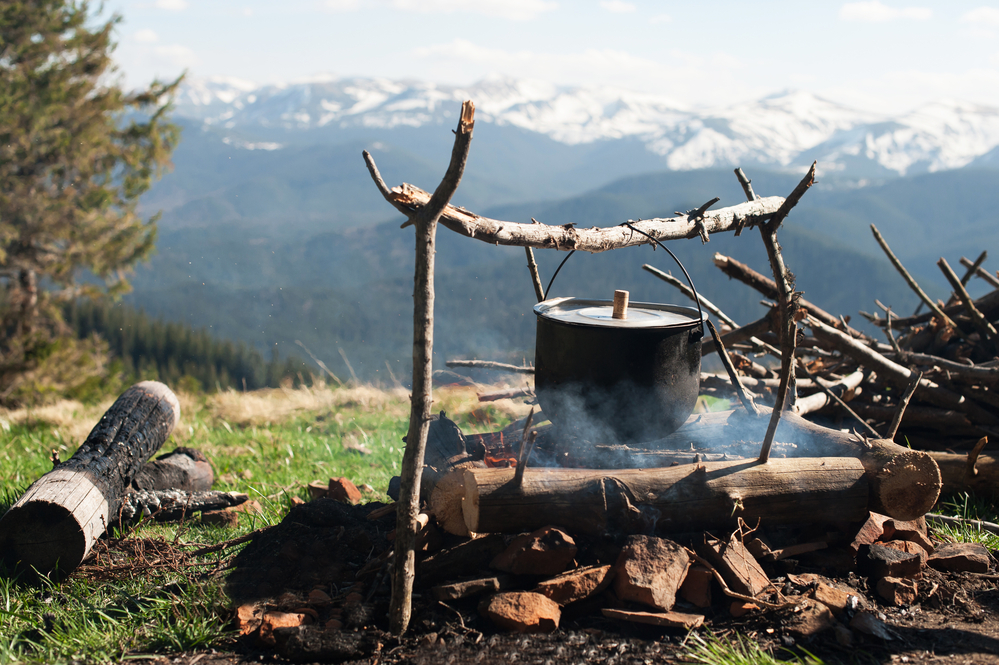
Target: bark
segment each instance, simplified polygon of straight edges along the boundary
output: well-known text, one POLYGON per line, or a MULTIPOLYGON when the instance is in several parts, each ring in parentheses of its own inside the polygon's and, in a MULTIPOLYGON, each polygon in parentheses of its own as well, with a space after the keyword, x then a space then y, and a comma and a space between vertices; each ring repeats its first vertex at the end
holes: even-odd
POLYGON ((86 557, 94 543, 117 516, 127 489, 142 466, 163 444, 179 420, 180 408, 176 396, 162 383, 147 381, 134 385, 121 395, 101 419, 75 454, 33 484, 0 520, 0 550, 9 566, 32 568, 43 574, 69 574, 86 557))

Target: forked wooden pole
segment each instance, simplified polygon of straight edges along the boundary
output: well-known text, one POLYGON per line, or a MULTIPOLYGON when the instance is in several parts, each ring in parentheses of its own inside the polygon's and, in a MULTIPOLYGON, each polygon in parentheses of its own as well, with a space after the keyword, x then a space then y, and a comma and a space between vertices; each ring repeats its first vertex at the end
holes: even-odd
MULTIPOLYGON (((397 206, 416 226, 416 255, 414 281, 414 312, 413 379, 410 421, 401 471, 400 495, 398 502, 392 593, 390 607, 390 630, 399 636, 408 629, 412 608, 412 592, 415 574, 415 550, 420 526, 418 522, 421 478, 431 416, 435 240, 437 223, 459 184, 467 161, 474 122, 474 103, 465 100, 462 107, 450 163, 442 180, 427 204, 418 212, 409 212, 397 206)), ((376 185, 388 202, 395 204, 370 155, 365 150, 364 157, 376 185)))

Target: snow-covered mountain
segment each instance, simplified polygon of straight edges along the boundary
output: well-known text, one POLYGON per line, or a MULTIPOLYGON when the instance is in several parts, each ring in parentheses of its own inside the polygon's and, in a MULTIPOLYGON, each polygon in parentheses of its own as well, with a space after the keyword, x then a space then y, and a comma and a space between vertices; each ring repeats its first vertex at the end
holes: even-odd
POLYGON ((298 133, 311 130, 416 128, 454 123, 461 100, 472 99, 476 104, 476 121, 521 128, 569 145, 637 139, 670 169, 680 170, 748 164, 796 171, 816 159, 826 172, 835 171, 854 177, 902 175, 959 168, 977 161, 988 164, 995 160, 988 153, 999 146, 999 109, 943 99, 900 116, 891 117, 849 108, 804 92, 784 92, 754 101, 713 109, 690 109, 667 97, 605 88, 568 88, 532 81, 488 79, 467 87, 382 79, 332 78, 301 83, 260 87, 234 79, 189 79, 176 100, 177 114, 234 135, 225 139, 236 147, 278 149, 281 142, 247 140, 258 130, 298 133))

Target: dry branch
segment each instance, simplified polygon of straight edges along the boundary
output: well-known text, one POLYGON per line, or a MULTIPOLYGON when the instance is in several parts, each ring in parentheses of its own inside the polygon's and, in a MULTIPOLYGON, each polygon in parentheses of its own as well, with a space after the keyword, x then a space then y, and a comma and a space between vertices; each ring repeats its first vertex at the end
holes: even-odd
POLYGON ((999 288, 999 277, 993 275, 979 266, 975 266, 975 264, 963 256, 960 261, 962 265, 970 269, 973 268, 974 274, 984 280, 995 288, 999 288))

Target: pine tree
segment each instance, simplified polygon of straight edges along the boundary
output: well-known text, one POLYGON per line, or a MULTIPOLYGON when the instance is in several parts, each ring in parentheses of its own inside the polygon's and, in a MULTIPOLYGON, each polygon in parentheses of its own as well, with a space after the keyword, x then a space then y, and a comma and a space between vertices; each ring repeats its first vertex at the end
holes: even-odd
POLYGON ((58 303, 94 287, 79 285, 76 279, 83 269, 103 279, 112 294, 127 290, 126 272, 151 251, 155 238, 155 217, 144 221, 137 212, 138 198, 163 171, 179 138, 179 127, 166 121, 167 99, 179 83, 153 83, 148 89, 125 93, 114 79, 112 32, 120 16, 96 24, 87 2, 72 0, 6 0, 0 3, 0 392, 21 371, 28 368, 55 333, 62 332, 58 303))

